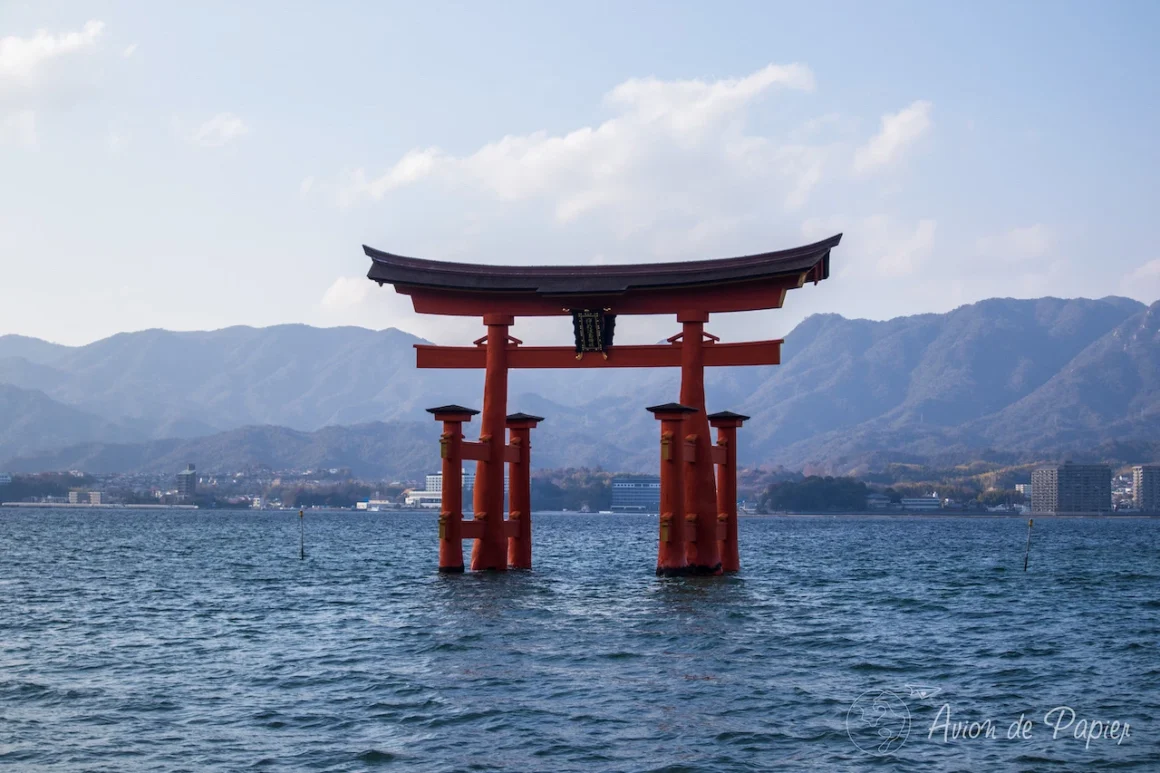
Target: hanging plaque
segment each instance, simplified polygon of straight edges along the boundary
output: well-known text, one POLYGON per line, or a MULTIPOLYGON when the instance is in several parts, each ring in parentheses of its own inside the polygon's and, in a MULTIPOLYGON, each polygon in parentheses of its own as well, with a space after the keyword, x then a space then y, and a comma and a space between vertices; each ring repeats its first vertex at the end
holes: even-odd
POLYGON ((578 360, 587 352, 601 352, 607 359, 607 350, 612 344, 615 321, 615 315, 607 314, 602 310, 580 310, 572 309, 575 345, 578 360))

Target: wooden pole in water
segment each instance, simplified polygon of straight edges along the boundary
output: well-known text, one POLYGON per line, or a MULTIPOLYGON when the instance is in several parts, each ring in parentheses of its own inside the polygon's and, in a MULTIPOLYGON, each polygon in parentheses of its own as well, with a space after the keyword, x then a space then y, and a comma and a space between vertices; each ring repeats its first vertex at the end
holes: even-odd
POLYGON ((300 560, 304 560, 305 556, 304 545, 304 512, 301 508, 299 513, 300 521, 300 560))
POLYGON ((1028 532, 1025 553, 1024 570, 1026 573, 1028 566, 1029 551, 1033 519, 1029 519, 1028 524, 1028 532))

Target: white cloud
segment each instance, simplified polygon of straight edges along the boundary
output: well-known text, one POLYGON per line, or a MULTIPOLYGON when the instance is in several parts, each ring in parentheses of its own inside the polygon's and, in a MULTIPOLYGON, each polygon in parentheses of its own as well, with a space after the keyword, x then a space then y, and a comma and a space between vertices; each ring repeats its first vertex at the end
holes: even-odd
POLYGON ((1124 276, 1121 282, 1121 291, 1126 295, 1148 304, 1154 303, 1160 299, 1160 259, 1154 259, 1139 266, 1124 276))
POLYGON ((110 153, 120 153, 126 146, 127 138, 125 134, 114 126, 110 126, 106 138, 106 146, 110 153))
POLYGON ((35 114, 34 110, 19 110, 6 115, 0 115, 0 146, 11 145, 28 149, 35 149, 38 145, 35 114))
POLYGON ((325 292, 321 302, 323 309, 330 312, 342 312, 361 305, 367 301, 373 291, 379 287, 365 277, 343 277, 337 278, 325 292))
POLYGON ((14 36, 0 37, 0 82, 26 80, 35 76, 40 68, 51 60, 75 52, 92 48, 101 36, 105 26, 103 22, 94 20, 86 23, 82 30, 55 35, 41 29, 28 38, 14 36))
POLYGON ((203 123, 189 135, 189 140, 195 144, 205 147, 220 147, 233 140, 249 133, 250 128, 242 119, 235 115, 227 112, 218 114, 203 123))
POLYGON ((912 223, 903 222, 889 215, 880 213, 860 218, 833 217, 809 219, 802 224, 802 234, 807 241, 815 241, 838 232, 844 233, 841 249, 842 260, 836 272, 839 278, 896 278, 915 274, 930 257, 933 252, 937 222, 933 219, 921 219, 912 223))
POLYGON ((1000 234, 981 237, 977 240, 977 249, 982 257, 997 259, 1012 259, 1025 260, 1040 257, 1046 254, 1053 244, 1053 238, 1050 231, 1044 224, 1038 224, 1013 228, 1000 234))
POLYGON ((900 232, 893 230, 889 219, 883 218, 881 224, 872 220, 867 223, 868 227, 879 232, 885 243, 877 262, 878 271, 883 275, 897 277, 913 274, 931 254, 933 250, 936 226, 936 221, 932 219, 919 220, 912 232, 900 232))
POLYGON ((301 181, 299 189, 300 197, 305 197, 309 194, 313 187, 316 179, 312 176, 307 176, 301 181))
MULTIPOLYGON (((320 304, 322 321, 327 324, 359 325, 376 329, 396 327, 428 339, 462 343, 472 341, 482 334, 479 318, 415 314, 410 296, 397 293, 391 285, 380 286, 363 275, 338 277, 323 294, 320 304)), ((553 326, 553 321, 537 319, 531 322, 536 326, 531 338, 553 326)))
POLYGON ((930 114, 933 103, 919 100, 897 113, 884 115, 881 119, 880 132, 855 151, 853 167, 857 174, 866 174, 890 165, 904 154, 908 147, 928 132, 932 125, 930 114))
POLYGON ((705 200, 743 196, 752 191, 778 191, 785 209, 801 207, 821 178, 826 149, 745 134, 746 109, 774 87, 806 92, 814 89, 814 76, 804 64, 770 65, 745 77, 712 81, 699 80, 665 81, 654 78, 630 79, 613 88, 603 100, 617 115, 601 124, 554 135, 544 131, 502 137, 465 156, 454 156, 432 147, 412 149, 375 178, 358 168, 339 187, 339 204, 350 205, 364 198, 379 199, 396 190, 425 181, 439 183, 458 192, 472 191, 502 202, 543 202, 550 205, 556 223, 569 223, 595 212, 611 212, 621 220, 621 233, 647 227, 661 211, 693 218, 703 213, 705 200))
POLYGON ((123 49, 122 54, 122 58, 128 58, 132 57, 138 48, 138 43, 132 43, 123 49))
POLYGON ((416 182, 431 173, 439 161, 451 160, 434 147, 422 150, 413 150, 408 152, 381 176, 368 182, 362 170, 358 170, 353 174, 354 193, 365 193, 376 199, 380 199, 387 193, 397 188, 416 182))
POLYGON ((802 91, 812 91, 815 87, 814 77, 808 67, 797 63, 784 66, 770 65, 744 78, 719 80, 710 83, 700 80, 676 81, 662 81, 655 78, 631 79, 615 87, 605 98, 606 103, 620 108, 641 123, 660 122, 672 135, 691 140, 700 136, 718 120, 743 107, 770 87, 776 85, 802 91))
POLYGON ((0 37, 0 96, 4 96, 4 104, 0 104, 0 143, 35 149, 38 145, 37 130, 37 116, 52 112, 51 88, 56 80, 51 63, 79 52, 94 50, 104 30, 105 23, 93 20, 86 23, 81 30, 56 34, 41 29, 26 38, 13 35, 0 37))
MULTIPOLYGON (((657 254, 672 254, 687 250, 692 250, 712 254, 723 241, 727 241, 734 232, 743 225, 743 217, 736 215, 723 214, 694 219, 686 228, 662 231, 656 235, 654 242, 657 254)), ((606 261, 600 255, 602 263, 606 261)))
POLYGON ((1140 266, 1130 273, 1129 277, 1133 279, 1160 279, 1160 259, 1155 259, 1140 266))

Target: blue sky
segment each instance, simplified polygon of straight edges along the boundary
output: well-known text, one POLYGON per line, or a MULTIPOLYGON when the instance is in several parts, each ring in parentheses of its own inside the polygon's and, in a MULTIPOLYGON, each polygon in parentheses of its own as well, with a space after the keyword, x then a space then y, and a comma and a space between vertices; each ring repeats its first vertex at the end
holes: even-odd
MULTIPOLYGON (((2 2, 0 11, 0 333, 21 333, 77 345, 120 331, 150 328, 199 329, 294 322, 398 327, 448 343, 478 335, 478 322, 416 317, 403 298, 366 281, 362 242, 403 254, 487 263, 601 263, 722 257, 792 246, 843 230, 830 281, 790 294, 783 311, 715 318, 710 329, 732 339, 782 335, 810 312, 877 318, 947 309, 989 296, 1128 296, 1150 303, 1160 298, 1160 254, 1154 235, 1160 70, 1154 38, 1160 7, 1150 3, 505 3, 499 4, 2 2)), ((567 340, 565 327, 522 323, 512 332, 528 341, 567 340)), ((643 341, 673 332, 670 320, 636 320, 627 333, 643 341)))

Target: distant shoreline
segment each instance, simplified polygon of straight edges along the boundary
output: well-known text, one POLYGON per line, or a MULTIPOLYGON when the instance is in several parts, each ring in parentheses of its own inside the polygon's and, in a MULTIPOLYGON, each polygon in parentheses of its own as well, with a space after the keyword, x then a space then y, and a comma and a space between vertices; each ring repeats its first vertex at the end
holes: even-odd
POLYGON ((81 503, 56 503, 2 502, 0 507, 51 509, 124 509, 147 510, 195 510, 199 509, 197 505, 134 504, 119 504, 115 503, 103 504, 81 503))
POLYGON ((978 518, 1060 519, 1081 518, 1120 518, 1124 519, 1145 518, 1160 518, 1160 513, 1118 513, 1114 512, 1102 513, 1097 512, 1085 513, 1004 513, 984 512, 974 513, 962 512, 918 511, 910 512, 888 511, 874 511, 844 512, 802 512, 762 514, 738 514, 740 518, 821 517, 868 517, 943 518, 953 517, 978 518))
MULTIPOLYGON (((836 511, 823 512, 738 513, 739 519, 814 518, 862 518, 885 517, 890 518, 1053 519, 1095 518, 1104 519, 1160 519, 1160 513, 1069 513, 1063 514, 1037 513, 1029 514, 984 512, 980 513, 923 511, 836 511)), ((300 508, 287 508, 254 510, 246 508, 221 508, 201 509, 197 505, 53 503, 2 502, 0 507, 9 508, 39 509, 138 510, 167 510, 257 514, 264 513, 296 513, 300 508)), ((304 508, 306 512, 366 514, 423 514, 438 515, 434 510, 400 508, 380 511, 353 510, 349 508, 304 508)), ((589 512, 535 510, 532 515, 567 516, 605 516, 610 514, 589 512)), ((610 515, 634 515, 658 518, 657 513, 619 512, 610 515)))

